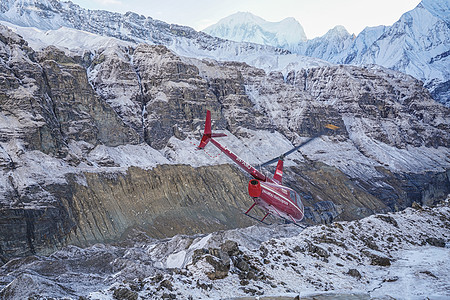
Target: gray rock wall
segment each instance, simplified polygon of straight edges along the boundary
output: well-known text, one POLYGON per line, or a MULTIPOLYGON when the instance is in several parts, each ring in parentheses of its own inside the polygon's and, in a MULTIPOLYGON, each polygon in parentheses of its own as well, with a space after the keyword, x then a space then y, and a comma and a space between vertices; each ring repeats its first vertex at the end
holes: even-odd
MULTIPOLYGON (((334 167, 315 158, 321 151, 304 152, 303 161, 285 170, 286 183, 302 195, 307 206, 307 221, 313 223, 329 222, 335 219, 359 218, 375 212, 406 208, 414 201, 429 204, 441 199, 450 189, 446 172, 449 162, 442 158, 434 159, 429 172, 424 172, 420 161, 412 165, 400 157, 392 161, 401 167, 391 166, 377 153, 370 152, 371 146, 379 142, 395 149, 409 150, 420 146, 423 159, 448 150, 449 110, 434 102, 418 81, 408 76, 378 68, 326 67, 291 74, 284 78, 281 73, 270 73, 239 63, 190 59, 177 56, 162 46, 141 45, 135 48, 118 48, 72 57, 52 46, 38 53, 28 47, 25 40, 0 26, 0 223, 0 254, 2 260, 34 253, 47 253, 69 242, 84 245, 99 242, 116 241, 131 228, 138 227, 154 237, 164 237, 181 233, 192 234, 250 225, 254 222, 239 213, 253 203, 246 193, 248 178, 235 168, 228 165, 195 168, 184 165, 160 165, 152 169, 137 163, 128 168, 109 152, 145 143, 156 149, 166 149, 169 139, 196 138, 203 125, 206 109, 212 110, 216 129, 226 129, 237 137, 245 138, 247 129, 279 132, 293 143, 321 131, 325 120, 341 127, 331 139, 339 151, 352 144, 364 160, 363 164, 347 156, 334 167), (89 156, 105 151, 105 159, 89 156), (374 174, 364 174, 369 165, 374 174)), ((162 157, 163 151, 153 153, 162 157)))

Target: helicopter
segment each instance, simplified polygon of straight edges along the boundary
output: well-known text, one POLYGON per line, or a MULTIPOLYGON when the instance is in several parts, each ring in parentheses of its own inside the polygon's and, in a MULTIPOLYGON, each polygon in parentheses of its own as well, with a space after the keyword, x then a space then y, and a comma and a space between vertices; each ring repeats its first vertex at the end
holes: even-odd
MULTIPOLYGON (((212 133, 211 126, 211 112, 207 110, 204 132, 197 149, 202 150, 210 142, 239 166, 253 177, 248 184, 248 194, 253 198, 254 202, 248 210, 244 214, 264 224, 266 217, 270 215, 296 225, 304 218, 304 207, 300 195, 292 189, 282 184, 283 174, 284 158, 318 137, 322 135, 322 132, 314 136, 278 157, 261 164, 260 168, 271 164, 277 162, 276 170, 272 178, 264 174, 240 158, 226 147, 220 144, 215 138, 227 136, 222 133, 212 133), (265 214, 261 220, 248 214, 256 206, 262 208, 265 214)), ((340 127, 330 124, 324 126, 329 129, 335 130, 340 127)))

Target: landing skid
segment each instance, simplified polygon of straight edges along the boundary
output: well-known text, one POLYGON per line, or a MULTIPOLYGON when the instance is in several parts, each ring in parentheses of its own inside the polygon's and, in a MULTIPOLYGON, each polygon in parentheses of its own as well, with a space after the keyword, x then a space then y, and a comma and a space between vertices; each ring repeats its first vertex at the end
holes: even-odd
POLYGON ((244 213, 244 214, 253 219, 256 220, 261 223, 267 225, 273 225, 265 222, 264 221, 269 214, 268 212, 266 213, 264 217, 260 220, 259 219, 248 214, 255 206, 256 204, 256 200, 249 209, 245 212, 244 213))
POLYGON ((263 224, 268 225, 273 225, 270 223, 268 223, 255 217, 248 214, 244 212, 243 213, 243 214, 263 224))
MULTIPOLYGON (((245 212, 243 212, 243 214, 263 224, 268 225, 272 225, 273 223, 268 224, 270 223, 264 222, 265 218, 271 214, 270 212, 266 212, 265 216, 261 219, 257 218, 248 214, 255 206, 256 204, 256 200, 249 209, 245 212)), ((309 226, 307 225, 301 225, 297 223, 292 220, 290 220, 281 216, 281 214, 275 209, 278 214, 279 215, 274 217, 278 217, 286 222, 284 223, 287 224, 293 224, 303 229, 304 229, 309 226)))
MULTIPOLYGON (((293 221, 288 220, 284 218, 281 218, 286 222, 285 224, 292 224, 300 228, 305 229, 310 226, 310 225, 294 223, 293 221)), ((248 214, 244 212, 241 212, 245 215, 265 225, 272 225, 275 223, 268 223, 255 217, 248 214)), ((279 225, 283 225, 284 224, 279 224, 279 225)))
POLYGON ((286 224, 292 224, 301 228, 304 229, 308 227, 309 227, 309 225, 303 224, 301 225, 285 218, 281 217, 284 221, 285 219, 286 224))

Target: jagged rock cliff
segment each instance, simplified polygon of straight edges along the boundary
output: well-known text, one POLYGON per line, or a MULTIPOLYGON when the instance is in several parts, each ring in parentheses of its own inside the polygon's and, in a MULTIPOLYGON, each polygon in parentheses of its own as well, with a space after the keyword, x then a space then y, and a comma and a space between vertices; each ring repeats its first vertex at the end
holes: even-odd
POLYGON ((214 165, 230 162, 210 148, 205 152, 195 151, 207 108, 213 112, 214 129, 228 134, 223 143, 251 163, 256 164, 276 156, 322 129, 327 122, 341 127, 332 135, 323 136, 286 160, 286 183, 303 195, 307 206, 307 222, 328 222, 335 218, 347 219, 363 217, 374 212, 405 208, 413 201, 432 203, 450 191, 447 172, 449 165, 449 110, 433 101, 420 82, 406 75, 376 67, 323 67, 290 73, 286 78, 279 72, 269 73, 242 63, 201 60, 177 56, 163 46, 142 45, 109 47, 73 57, 53 47, 35 53, 20 36, 0 27, 0 164, 2 175, 0 179, 0 255, 4 261, 13 256, 48 252, 69 242, 81 245, 116 240, 131 227, 139 227, 155 238, 181 233, 196 233, 243 226, 252 223, 237 213, 252 203, 246 195, 246 177, 234 167, 214 165))

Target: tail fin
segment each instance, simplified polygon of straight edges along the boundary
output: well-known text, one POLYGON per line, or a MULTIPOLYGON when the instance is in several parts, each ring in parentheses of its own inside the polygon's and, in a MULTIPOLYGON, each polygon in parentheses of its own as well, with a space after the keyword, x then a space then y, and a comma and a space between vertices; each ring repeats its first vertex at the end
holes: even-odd
POLYGON ((282 158, 280 159, 279 159, 275 173, 273 177, 274 180, 281 184, 282 184, 283 172, 283 164, 284 166, 283 158, 282 158))
POLYGON ((204 133, 202 137, 201 141, 198 147, 198 149, 203 149, 213 137, 222 137, 227 135, 221 133, 215 134, 212 133, 211 128, 211 113, 208 109, 207 111, 204 133))

